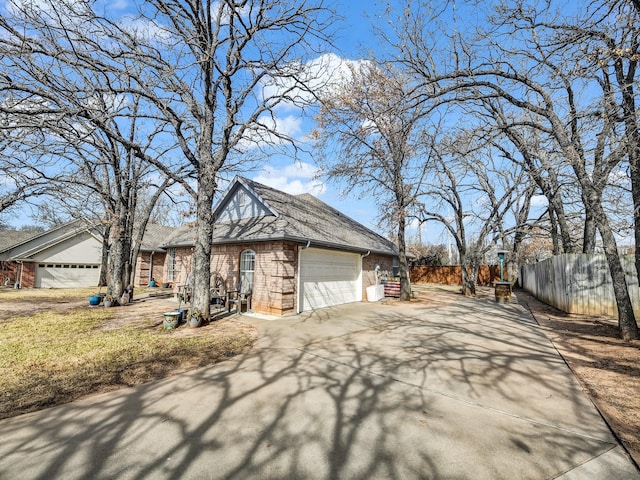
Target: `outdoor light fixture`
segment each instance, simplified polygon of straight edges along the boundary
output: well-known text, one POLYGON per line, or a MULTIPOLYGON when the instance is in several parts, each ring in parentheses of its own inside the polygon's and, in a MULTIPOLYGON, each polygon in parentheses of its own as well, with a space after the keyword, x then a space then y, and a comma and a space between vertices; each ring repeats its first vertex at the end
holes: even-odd
POLYGON ((497 253, 500 266, 500 281, 504 283, 504 266, 505 256, 507 252, 507 250, 498 250, 497 253))

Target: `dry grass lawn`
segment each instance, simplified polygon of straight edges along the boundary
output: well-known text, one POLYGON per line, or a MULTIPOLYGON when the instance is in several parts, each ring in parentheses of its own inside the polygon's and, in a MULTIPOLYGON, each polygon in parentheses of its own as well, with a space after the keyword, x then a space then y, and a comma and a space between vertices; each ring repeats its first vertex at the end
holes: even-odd
POLYGON ((223 319, 194 330, 183 326, 174 331, 165 330, 162 325, 162 312, 176 307, 165 299, 151 299, 116 308, 88 307, 88 297, 95 289, 18 290, 2 289, 0 295, 0 419, 74 400, 90 394, 143 383, 205 365, 211 364, 245 351, 254 343, 257 333, 252 327, 223 319))

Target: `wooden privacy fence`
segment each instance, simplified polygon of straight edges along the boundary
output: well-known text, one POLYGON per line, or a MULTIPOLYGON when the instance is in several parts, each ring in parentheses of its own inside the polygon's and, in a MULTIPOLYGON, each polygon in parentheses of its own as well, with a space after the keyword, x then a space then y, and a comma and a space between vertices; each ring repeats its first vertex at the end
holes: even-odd
MULTIPOLYGON (((435 283, 449 285, 462 285, 461 274, 461 265, 454 265, 452 266, 415 266, 410 269, 410 281, 413 283, 435 283)), ((485 286, 492 286, 494 282, 500 281, 500 273, 499 266, 495 265, 481 265, 479 269, 478 278, 478 285, 485 286)), ((505 282, 507 279, 507 273, 505 268, 505 282)))
MULTIPOLYGON (((547 259, 535 264, 522 266, 520 278, 523 289, 548 304, 568 313, 591 315, 601 315, 617 317, 617 311, 611 278, 605 256, 598 254, 564 254, 547 259)), ((636 318, 640 313, 640 293, 638 287, 638 280, 635 269, 633 255, 626 255, 621 258, 636 318)))

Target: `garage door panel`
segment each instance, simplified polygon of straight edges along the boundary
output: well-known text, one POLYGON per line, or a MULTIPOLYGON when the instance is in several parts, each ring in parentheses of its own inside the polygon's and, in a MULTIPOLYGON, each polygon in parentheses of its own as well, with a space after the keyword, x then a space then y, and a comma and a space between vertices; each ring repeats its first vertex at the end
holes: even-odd
POLYGON ((38 266, 36 272, 35 286, 39 288, 67 288, 97 286, 99 279, 99 273, 100 269, 90 265, 84 266, 65 264, 38 266))
POLYGON ((356 254, 348 254, 323 250, 309 249, 303 251, 301 257, 301 285, 302 295, 301 304, 304 311, 358 301, 358 293, 360 289, 360 257, 356 254))

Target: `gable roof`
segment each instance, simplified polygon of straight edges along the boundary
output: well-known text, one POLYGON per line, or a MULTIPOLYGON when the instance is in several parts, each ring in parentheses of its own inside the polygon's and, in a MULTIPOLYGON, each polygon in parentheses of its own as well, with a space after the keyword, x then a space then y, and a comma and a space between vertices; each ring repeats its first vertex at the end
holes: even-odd
POLYGON ((172 235, 177 229, 177 227, 166 226, 158 224, 148 223, 146 226, 143 236, 140 248, 141 251, 163 252, 164 250, 162 247, 168 237, 172 235))
POLYGON ((87 219, 80 218, 66 223, 44 232, 40 232, 32 234, 9 246, 0 245, 0 259, 7 260, 17 260, 26 259, 40 252, 58 244, 82 232, 87 232, 96 237, 99 236, 93 232, 97 225, 89 223, 87 219))
MULTIPOLYGON (((309 194, 291 195, 243 177, 236 177, 213 212, 216 219, 240 187, 246 188, 265 206, 269 213, 261 216, 230 221, 219 221, 214 224, 212 244, 241 243, 275 240, 286 240, 305 244, 310 242, 310 246, 330 248, 366 253, 367 251, 391 255, 398 255, 395 244, 309 194)), ((194 245, 193 230, 183 227, 167 240, 166 246, 194 245)))
POLYGON ((0 230, 0 253, 4 252, 34 236, 34 232, 14 230, 0 230))

